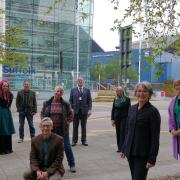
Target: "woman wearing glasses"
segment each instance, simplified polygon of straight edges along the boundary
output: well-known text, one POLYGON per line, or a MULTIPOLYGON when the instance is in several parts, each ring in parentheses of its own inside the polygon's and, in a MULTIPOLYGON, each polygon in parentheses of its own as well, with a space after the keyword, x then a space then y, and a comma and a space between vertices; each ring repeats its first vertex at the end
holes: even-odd
POLYGON ((152 87, 149 82, 141 82, 136 85, 135 90, 135 95, 138 101, 135 105, 131 106, 128 114, 127 123, 126 135, 121 156, 122 157, 126 156, 128 160, 132 178, 132 180, 145 180, 147 176, 148 170, 155 165, 158 152, 159 148, 160 126, 160 122, 161 120, 159 112, 149 101, 153 93, 152 87))
POLYGON ((3 79, 0 83, 0 155, 11 153, 13 152, 12 149, 12 134, 16 133, 15 132, 13 121, 10 109, 11 103, 12 105, 13 95, 9 88, 9 84, 8 81, 4 80, 3 79))

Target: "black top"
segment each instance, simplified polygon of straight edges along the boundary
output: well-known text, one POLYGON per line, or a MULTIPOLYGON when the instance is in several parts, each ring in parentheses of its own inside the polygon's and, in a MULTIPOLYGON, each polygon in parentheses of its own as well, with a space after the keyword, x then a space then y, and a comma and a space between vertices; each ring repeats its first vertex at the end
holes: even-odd
POLYGON ((25 92, 27 91, 24 91, 24 95, 23 104, 23 109, 26 110, 24 109, 28 108, 29 102, 28 103, 29 99, 29 91, 25 92))
POLYGON ((13 95, 14 94, 10 93, 10 99, 9 100, 5 100, 3 97, 0 97, 0 107, 3 108, 9 108, 11 106, 13 99, 13 95))
POLYGON ((126 97, 124 98, 126 98, 125 102, 122 103, 121 106, 116 106, 115 103, 116 98, 115 100, 114 98, 111 114, 111 120, 118 121, 122 118, 127 117, 128 115, 128 111, 131 105, 130 98, 126 97))
POLYGON ((147 161, 152 164, 155 164, 159 148, 160 128, 160 124, 161 120, 159 112, 150 102, 147 102, 139 111, 138 108, 138 104, 131 106, 131 107, 128 114, 127 123, 126 136, 125 141, 123 147, 123 151, 127 158, 131 156, 133 156, 147 158, 147 161))

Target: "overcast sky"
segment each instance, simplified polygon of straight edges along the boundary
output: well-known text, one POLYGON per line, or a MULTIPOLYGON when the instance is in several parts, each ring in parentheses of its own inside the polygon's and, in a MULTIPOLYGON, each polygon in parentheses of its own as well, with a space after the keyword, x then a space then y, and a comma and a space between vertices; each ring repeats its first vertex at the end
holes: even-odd
POLYGON ((124 10, 128 5, 128 0, 121 0, 122 2, 121 6, 121 10, 119 11, 118 12, 113 10, 113 7, 111 3, 107 0, 94 0, 94 11, 93 30, 93 38, 105 51, 109 51, 116 50, 115 47, 118 46, 119 42, 119 38, 118 33, 117 31, 113 32, 109 29, 113 27, 113 21, 118 17, 122 16, 123 12, 123 8, 124 10))

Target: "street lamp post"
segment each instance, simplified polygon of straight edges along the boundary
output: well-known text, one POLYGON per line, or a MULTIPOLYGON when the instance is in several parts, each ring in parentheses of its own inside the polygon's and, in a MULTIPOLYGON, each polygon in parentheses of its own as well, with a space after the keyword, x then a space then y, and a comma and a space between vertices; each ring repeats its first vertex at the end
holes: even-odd
POLYGON ((77 34, 76 46, 77 48, 76 57, 77 61, 76 66, 77 64, 76 71, 77 69, 77 74, 76 75, 78 80, 79 74, 79 0, 76 0, 77 5, 76 3, 77 7, 76 5, 76 20, 77 34))
MULTIPOLYGON (((140 32, 140 39, 139 39, 139 59, 138 59, 138 82, 141 82, 141 51, 142 51, 142 36, 141 36, 141 32, 140 32)), ((141 30, 140 30, 141 31, 141 30)))
POLYGON ((118 86, 120 86, 121 82, 120 81, 122 76, 121 69, 122 71, 121 66, 121 61, 120 57, 121 59, 120 54, 120 46, 116 46, 116 48, 115 46, 118 57, 118 61, 119 65, 118 63, 120 70, 118 74, 117 81, 118 79, 118 86), (119 55, 118 53, 119 51, 119 55))

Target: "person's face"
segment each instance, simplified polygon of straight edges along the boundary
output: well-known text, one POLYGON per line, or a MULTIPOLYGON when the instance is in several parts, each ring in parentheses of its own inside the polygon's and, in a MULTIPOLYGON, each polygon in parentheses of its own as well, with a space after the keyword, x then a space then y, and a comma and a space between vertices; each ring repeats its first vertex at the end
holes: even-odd
POLYGON ((146 89, 141 85, 139 85, 136 92, 136 96, 138 100, 139 103, 145 103, 149 101, 150 97, 150 95, 147 89, 146 89))
POLYGON ((8 83, 4 82, 2 85, 2 90, 3 92, 7 92, 9 88, 8 83))
POLYGON ((78 79, 77 82, 78 86, 81 87, 83 86, 83 80, 82 79, 78 79))
POLYGON ((59 99, 63 96, 64 90, 60 88, 56 89, 55 92, 54 97, 57 99, 59 99))
POLYGON ((119 97, 123 96, 122 95, 122 90, 120 89, 116 89, 116 95, 119 97))
POLYGON ((41 126, 42 135, 44 136, 47 137, 51 134, 52 127, 53 126, 45 123, 42 125, 41 126))
POLYGON ((28 91, 30 89, 30 85, 29 82, 24 82, 23 86, 25 91, 28 91))
POLYGON ((177 96, 180 96, 180 84, 176 84, 175 87, 176 92, 177 96))

